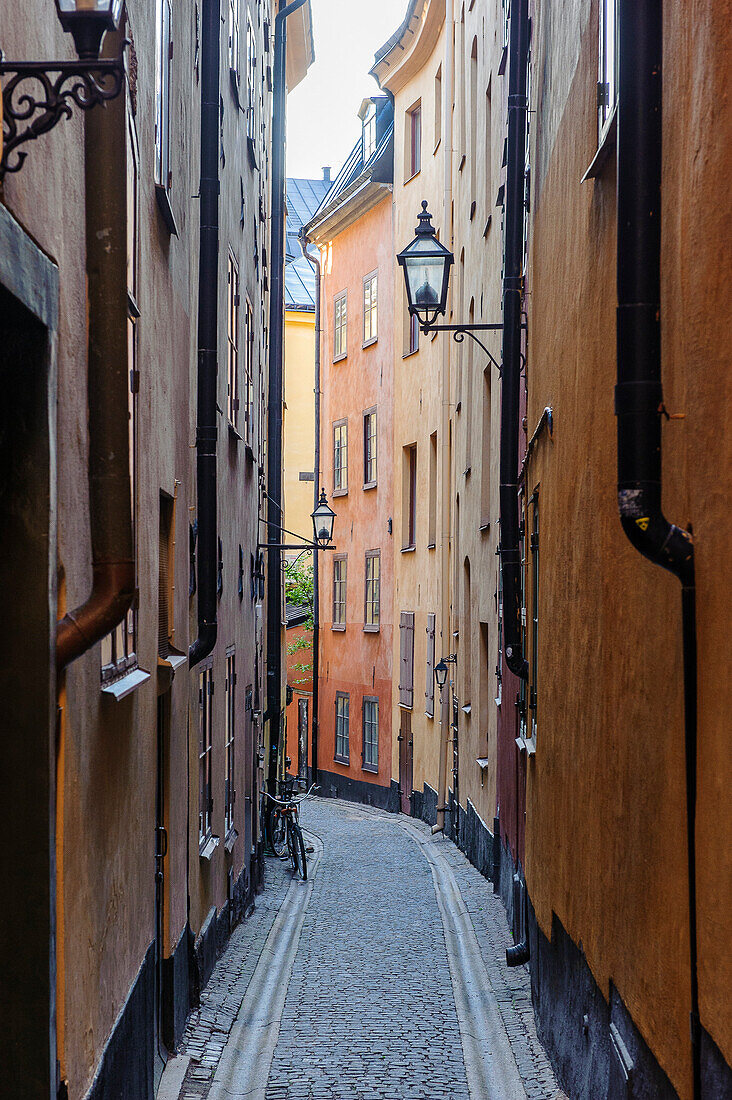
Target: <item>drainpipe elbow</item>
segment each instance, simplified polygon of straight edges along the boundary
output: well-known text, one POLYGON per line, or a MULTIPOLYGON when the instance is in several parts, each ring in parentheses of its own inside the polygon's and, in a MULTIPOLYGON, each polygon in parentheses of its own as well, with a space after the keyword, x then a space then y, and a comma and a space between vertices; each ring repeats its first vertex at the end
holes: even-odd
POLYGON ((660 511, 644 506, 646 497, 642 489, 634 490, 619 490, 619 508, 622 527, 629 541, 642 555, 655 564, 673 573, 686 589, 694 586, 694 541, 691 533, 667 521, 660 511))
POLYGON ((92 590, 87 601, 64 615, 57 625, 56 656, 57 671, 60 671, 112 631, 124 618, 132 604, 135 594, 135 573, 134 562, 130 559, 116 562, 98 562, 94 564, 92 590))
POLYGON ((189 668, 192 668, 211 654, 215 646, 217 638, 217 620, 211 622, 202 622, 200 628, 198 636, 195 640, 189 647, 189 668))

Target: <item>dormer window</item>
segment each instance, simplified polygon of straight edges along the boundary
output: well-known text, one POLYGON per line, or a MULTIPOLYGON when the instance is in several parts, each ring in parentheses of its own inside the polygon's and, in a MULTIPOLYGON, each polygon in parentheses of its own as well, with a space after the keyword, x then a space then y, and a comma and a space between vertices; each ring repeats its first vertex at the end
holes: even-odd
POLYGON ((365 165, 376 150, 376 108, 375 103, 371 102, 363 118, 363 160, 365 165))

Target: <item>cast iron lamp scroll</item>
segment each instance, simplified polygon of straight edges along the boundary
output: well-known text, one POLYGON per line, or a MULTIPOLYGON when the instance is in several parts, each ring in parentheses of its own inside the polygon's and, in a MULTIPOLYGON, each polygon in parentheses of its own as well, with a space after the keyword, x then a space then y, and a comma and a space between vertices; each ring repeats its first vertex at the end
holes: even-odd
POLYGON ((434 674, 437 685, 441 693, 446 683, 448 672, 448 663, 456 663, 457 659, 457 654, 451 654, 446 657, 441 658, 434 669, 434 674))
POLYGON ((467 334, 479 345, 500 373, 500 365, 475 333, 479 331, 500 331, 503 327, 502 323, 468 324, 436 324, 438 317, 446 314, 450 271, 455 256, 437 238, 425 199, 422 203, 414 238, 396 257, 404 272, 409 313, 418 318, 421 331, 426 334, 441 331, 452 332, 454 341, 461 343, 467 334))
POLYGON ((6 61, 0 51, 0 74, 2 78, 3 114, 3 143, 0 164, 0 181, 7 173, 19 172, 28 153, 18 150, 19 146, 48 132, 61 120, 72 116, 72 104, 84 111, 118 96, 124 85, 124 44, 118 58, 98 58, 105 31, 117 30, 124 0, 56 0, 57 14, 63 29, 72 35, 79 58, 78 62, 6 61))

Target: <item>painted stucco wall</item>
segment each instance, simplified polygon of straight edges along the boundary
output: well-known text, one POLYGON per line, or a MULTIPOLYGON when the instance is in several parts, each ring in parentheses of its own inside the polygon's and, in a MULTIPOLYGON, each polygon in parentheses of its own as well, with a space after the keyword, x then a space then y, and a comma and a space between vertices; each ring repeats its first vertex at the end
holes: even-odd
MULTIPOLYGON (((597 5, 574 4, 561 10, 539 2, 535 17, 533 106, 552 121, 531 145, 536 172, 531 228, 529 429, 548 403, 554 410, 554 442, 543 436, 528 470, 527 490, 538 488, 541 544, 538 671, 538 739, 528 778, 526 880, 540 927, 550 937, 553 912, 582 951, 605 998, 612 982, 681 1098, 690 1097, 688 922, 680 590, 674 577, 641 558, 621 532, 616 503, 615 344, 615 160, 612 154, 596 181, 580 182, 596 148, 597 5), (567 42, 576 43, 571 73, 567 72, 567 42)), ((700 1006, 702 1023, 729 1063, 732 1047, 728 994, 732 980, 729 953, 731 893, 728 725, 730 666, 727 632, 729 585, 722 565, 729 545, 730 443, 725 424, 730 398, 726 342, 730 324, 728 234, 723 204, 714 198, 726 191, 732 118, 728 99, 719 94, 729 76, 730 28, 728 7, 697 1, 691 10, 664 4, 664 133, 662 253, 662 370, 666 407, 686 417, 663 426, 664 513, 681 526, 693 526, 696 548, 699 667, 699 781, 697 830, 700 1006)))
MULTIPOLYGON (((285 310, 284 350, 285 361, 284 370, 285 406, 284 421, 284 461, 283 482, 285 527, 306 539, 312 539, 312 524, 311 515, 314 505, 314 481, 300 481, 300 473, 314 473, 314 442, 315 420, 314 372, 315 326, 314 313, 302 310, 285 310)), ((288 536, 287 541, 296 541, 288 536)))
MULTIPOLYGON (((178 232, 172 236, 162 220, 154 190, 155 6, 129 0, 125 34, 133 41, 136 71, 133 119, 139 153, 138 339, 136 542, 138 597, 137 657, 151 678, 120 703, 100 693, 100 645, 74 662, 59 681, 60 718, 57 751, 57 1023, 60 1072, 74 1098, 85 1095, 155 935, 154 880, 158 632, 158 548, 161 493, 173 501, 173 644, 185 654, 195 631, 195 599, 189 600, 189 523, 195 516, 196 337, 198 268, 199 72, 195 63, 196 11, 194 4, 173 5, 174 56, 171 81, 171 204, 178 232)), ((91 587, 87 456, 85 228, 83 115, 77 112, 31 146, 22 172, 4 181, 3 202, 59 267, 57 490, 58 494, 60 613, 83 602, 91 587)), ((164 865, 164 955, 171 954, 186 926, 190 886, 192 928, 196 934, 211 906, 225 902, 228 866, 237 877, 248 864, 243 819, 256 805, 250 756, 240 751, 236 764, 238 838, 229 857, 220 845, 211 864, 202 870, 198 858, 198 674, 181 667, 172 683, 164 766, 165 806, 168 852, 164 865)), ((252 454, 228 432, 225 418, 219 422, 219 520, 224 564, 215 665, 214 832, 223 833, 224 662, 226 645, 236 644, 238 669, 237 722, 243 740, 245 686, 254 681, 255 613, 250 591, 250 554, 256 546, 262 442, 257 425, 252 454), (238 544, 244 547, 243 600, 238 595, 238 544)), ((256 365, 265 368, 263 267, 269 197, 268 160, 262 155, 257 172, 249 164, 241 134, 246 123, 229 90, 227 32, 221 24, 221 86, 224 103, 219 298, 219 407, 226 409, 226 250, 230 243, 239 256, 242 285, 254 306, 256 365), (242 183, 248 217, 242 224, 242 183)), ((73 58, 73 46, 45 5, 31 0, 20 19, 3 21, 3 48, 8 57, 73 58)), ((263 102, 258 115, 260 150, 268 144, 270 111, 263 46, 262 5, 251 5, 259 49, 263 102)), ((125 144, 125 96, 105 108, 104 117, 125 144)), ((265 396, 257 379, 255 401, 265 396)))
POLYGON ((321 554, 320 579, 320 612, 321 632, 318 767, 357 780, 389 787, 392 776, 391 683, 394 622, 393 579, 393 551, 397 528, 388 529, 393 516, 395 472, 392 468, 394 387, 393 371, 394 323, 390 307, 394 294, 392 215, 391 195, 385 187, 385 197, 321 248, 323 267, 322 300, 323 331, 321 357, 323 400, 321 410, 321 479, 336 514, 334 537, 338 554, 347 554, 347 619, 345 631, 332 630, 333 554, 321 554), (378 775, 362 769, 362 702, 364 695, 379 698, 379 734, 378 775), (380 549, 380 620, 378 633, 364 631, 365 552, 380 549), (348 418, 348 493, 333 496, 333 422, 348 418), (335 761, 335 691, 350 693, 350 761, 348 766, 335 761), (365 490, 363 459, 363 413, 374 406, 377 411, 377 485, 365 490), (378 271, 378 334, 376 342, 363 348, 363 276, 378 271), (333 363, 334 297, 346 288, 348 294, 347 357, 333 363))
MULTIPOLYGON (((414 698, 411 716, 413 747, 413 789, 421 791, 425 782, 438 790, 440 731, 439 692, 435 689, 434 717, 425 714, 427 655, 427 615, 436 614, 435 659, 452 652, 452 638, 441 637, 442 611, 440 557, 441 533, 449 528, 449 495, 442 481, 439 457, 445 442, 441 437, 440 381, 443 362, 442 338, 419 336, 418 351, 408 354, 406 297, 402 272, 398 268, 393 302, 395 395, 394 400, 394 459, 395 481, 394 520, 394 585, 395 619, 393 658, 395 672, 392 702, 394 732, 398 733, 402 720, 399 691, 400 640, 398 627, 400 612, 414 612, 414 698), (404 449, 417 444, 415 549, 403 549, 408 500, 404 449), (429 490, 430 436, 437 432, 436 539, 430 547, 429 490)), ((412 239, 421 202, 426 199, 441 238, 447 233, 443 212, 445 144, 435 140, 435 74, 444 60, 444 3, 429 3, 430 46, 421 52, 419 39, 404 62, 382 86, 394 93, 395 140, 394 173, 394 252, 399 252, 412 239), (421 170, 409 179, 406 157, 407 113, 420 100, 422 112, 421 170)), ((399 747, 394 739, 394 776, 399 775, 399 747)))

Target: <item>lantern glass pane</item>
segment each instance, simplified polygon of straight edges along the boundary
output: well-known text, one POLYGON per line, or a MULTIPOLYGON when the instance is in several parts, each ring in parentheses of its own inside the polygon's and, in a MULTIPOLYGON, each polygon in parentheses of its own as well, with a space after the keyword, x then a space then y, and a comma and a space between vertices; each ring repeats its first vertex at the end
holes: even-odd
POLYGON ((406 258, 406 267, 412 304, 418 308, 437 307, 440 303, 440 295, 443 283, 444 259, 440 257, 430 256, 421 257, 412 255, 406 258))
POLYGON ((65 14, 77 14, 82 15, 90 13, 110 14, 117 18, 121 7, 121 0, 58 0, 59 10, 65 14))

